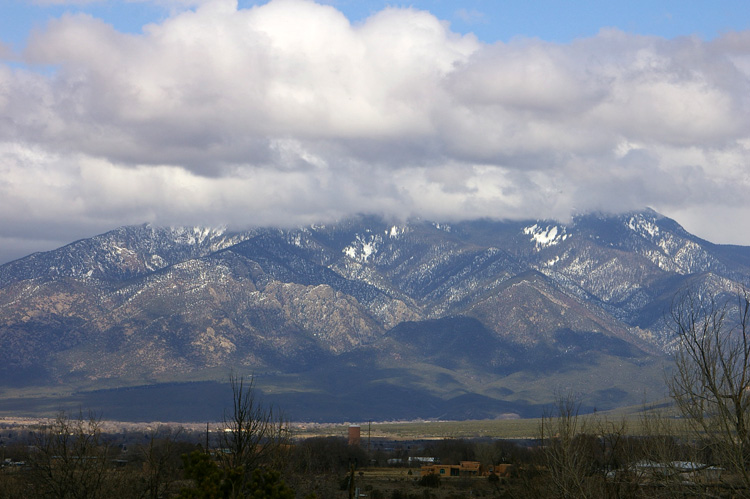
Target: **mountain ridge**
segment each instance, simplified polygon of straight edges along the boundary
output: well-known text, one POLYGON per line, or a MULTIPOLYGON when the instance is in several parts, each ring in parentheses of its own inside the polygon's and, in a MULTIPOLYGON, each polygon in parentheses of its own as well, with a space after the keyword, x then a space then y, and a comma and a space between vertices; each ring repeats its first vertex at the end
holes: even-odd
POLYGON ((395 394, 377 405, 387 420, 403 416, 430 417, 429 405, 451 414, 449 401, 459 396, 466 414, 497 416, 518 408, 518 415, 532 415, 559 389, 579 391, 586 406, 603 408, 641 403, 644 391, 659 395, 662 370, 673 341, 665 316, 670 300, 688 281, 720 291, 742 284, 750 272, 750 247, 716 245, 688 233, 677 222, 650 210, 616 215, 590 214, 575 216, 571 222, 474 220, 449 224, 425 221, 394 223, 372 216, 358 216, 338 223, 290 229, 258 228, 242 232, 201 228, 159 228, 147 224, 120 228, 49 251, 0 265, 0 394, 22 388, 56 386, 67 393, 93 393, 102 388, 220 379, 231 370, 257 374, 262 390, 299 409, 301 419, 314 419, 339 410, 342 418, 367 412, 368 401, 349 389, 337 392, 323 381, 339 375, 356 381, 362 390, 395 394), (408 402, 419 394, 433 401, 421 412, 408 402), (642 385, 616 380, 610 370, 631 373, 642 385), (473 408, 470 400, 496 401, 473 408))

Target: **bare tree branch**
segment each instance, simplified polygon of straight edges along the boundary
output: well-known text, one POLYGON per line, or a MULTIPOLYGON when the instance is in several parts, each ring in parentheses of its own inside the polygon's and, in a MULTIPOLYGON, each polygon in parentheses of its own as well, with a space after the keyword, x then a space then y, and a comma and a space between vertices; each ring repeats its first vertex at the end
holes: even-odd
POLYGON ((714 294, 691 289, 676 298, 671 308, 671 316, 679 342, 675 358, 675 373, 668 381, 670 393, 692 430, 693 437, 711 451, 717 463, 739 476, 745 488, 750 487, 750 356, 750 295, 746 287, 736 291, 736 300, 719 298, 714 294))

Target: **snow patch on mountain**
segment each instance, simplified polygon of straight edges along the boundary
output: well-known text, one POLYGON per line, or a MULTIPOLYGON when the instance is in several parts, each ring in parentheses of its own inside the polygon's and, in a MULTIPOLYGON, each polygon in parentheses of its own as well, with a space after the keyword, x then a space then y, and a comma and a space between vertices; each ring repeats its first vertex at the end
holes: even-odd
POLYGON ((564 227, 552 226, 541 227, 538 223, 531 226, 523 228, 523 233, 528 236, 531 236, 530 241, 534 242, 536 250, 539 251, 542 249, 559 244, 561 242, 566 240, 570 235, 566 233, 566 229, 564 227))
POLYGON ((150 257, 150 261, 146 265, 149 270, 154 270, 161 269, 167 266, 169 264, 161 256, 153 253, 150 257))
POLYGON ((551 267, 561 260, 560 256, 556 255, 555 257, 545 262, 542 262, 542 267, 551 267))
POLYGON ((385 231, 386 236, 390 238, 391 239, 397 239, 407 231, 407 227, 403 226, 404 227, 400 227, 395 225, 390 228, 390 229, 385 231))
POLYGON ((651 220, 647 220, 641 213, 630 217, 626 224, 628 228, 647 239, 653 240, 660 235, 660 228, 651 220))
POLYGON ((193 227, 172 227, 171 230, 174 236, 174 241, 181 244, 185 244, 191 246, 200 245, 209 240, 223 236, 226 230, 225 227, 220 227, 216 228, 195 226, 193 227))
POLYGON ((663 270, 669 272, 673 272, 684 275, 698 272, 702 272, 714 269, 721 264, 714 258, 699 244, 691 240, 680 237, 669 231, 662 231, 657 225, 642 214, 637 214, 630 217, 626 223, 627 227, 654 244, 657 249, 645 251, 641 253, 648 258, 663 270))
POLYGON ((370 234, 366 235, 357 234, 354 241, 353 241, 341 251, 352 259, 362 263, 366 263, 370 257, 376 254, 382 242, 382 238, 379 234, 375 235, 370 234))

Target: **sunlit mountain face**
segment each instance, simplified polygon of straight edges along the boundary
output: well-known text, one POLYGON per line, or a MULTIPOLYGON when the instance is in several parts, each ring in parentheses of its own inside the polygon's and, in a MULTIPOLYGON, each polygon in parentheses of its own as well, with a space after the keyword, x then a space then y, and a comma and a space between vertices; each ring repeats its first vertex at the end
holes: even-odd
POLYGON ((650 210, 620 215, 585 214, 566 224, 550 221, 512 222, 481 220, 447 224, 422 221, 395 223, 376 217, 357 217, 334 224, 291 229, 265 228, 239 233, 207 228, 126 227, 0 266, 0 379, 6 411, 38 413, 70 404, 95 408, 108 418, 198 420, 215 413, 216 382, 224 382, 230 372, 256 376, 258 388, 297 420, 336 421, 370 419, 440 418, 447 419, 538 416, 560 391, 577 393, 586 409, 635 405, 664 396, 663 373, 674 341, 667 315, 673 297, 686 286, 701 286, 721 294, 743 283, 750 272, 750 247, 716 245, 689 234, 676 222, 650 210))

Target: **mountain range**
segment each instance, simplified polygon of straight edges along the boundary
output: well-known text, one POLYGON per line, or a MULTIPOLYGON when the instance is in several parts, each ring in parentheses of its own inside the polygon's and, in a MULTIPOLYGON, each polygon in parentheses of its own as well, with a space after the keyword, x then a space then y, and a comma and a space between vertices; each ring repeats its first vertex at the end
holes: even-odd
POLYGON ((41 414, 67 407, 92 408, 111 420, 200 420, 220 417, 229 373, 253 378, 264 398, 282 407, 290 419, 303 421, 353 421, 427 418, 454 419, 539 416, 560 393, 575 393, 585 409, 610 409, 664 396, 664 375, 675 340, 666 314, 674 297, 687 286, 701 286, 721 293, 745 282, 750 272, 750 247, 716 245, 688 233, 676 222, 649 209, 625 214, 590 214, 574 217, 570 222, 474 220, 447 224, 418 220, 394 222, 371 216, 358 216, 337 223, 299 228, 260 228, 239 232, 210 228, 129 226, 0 265, 0 414, 41 414))

